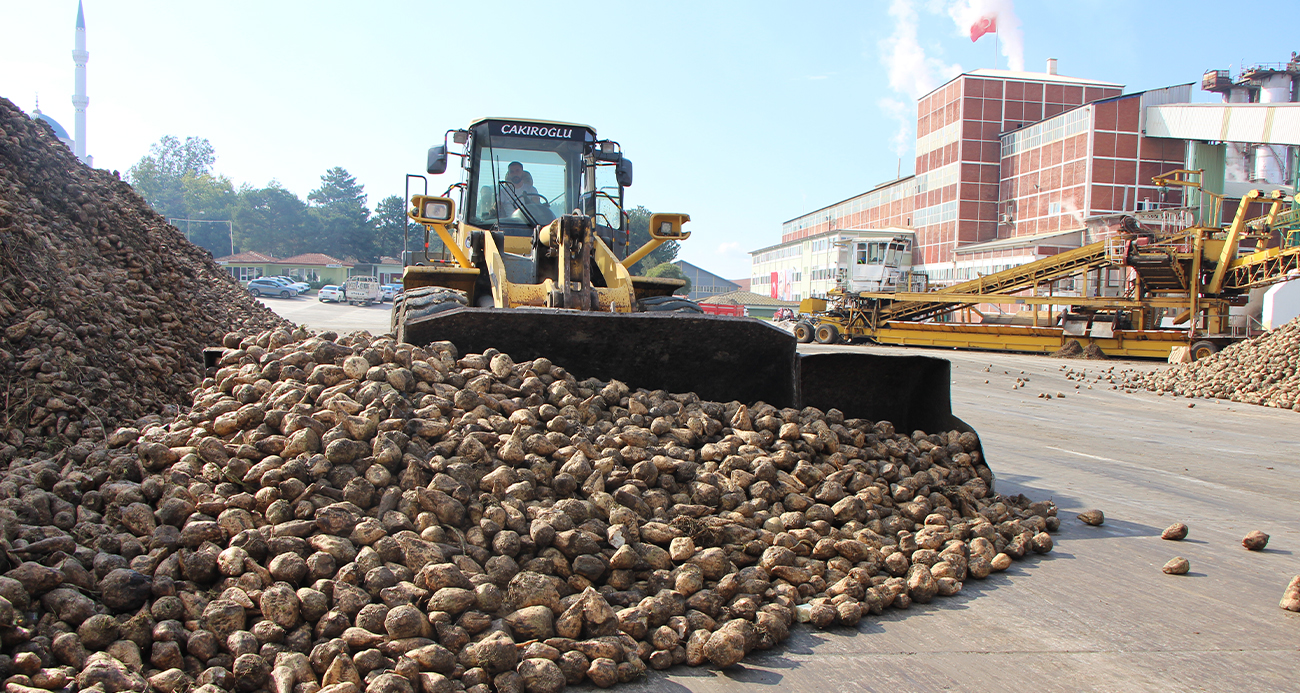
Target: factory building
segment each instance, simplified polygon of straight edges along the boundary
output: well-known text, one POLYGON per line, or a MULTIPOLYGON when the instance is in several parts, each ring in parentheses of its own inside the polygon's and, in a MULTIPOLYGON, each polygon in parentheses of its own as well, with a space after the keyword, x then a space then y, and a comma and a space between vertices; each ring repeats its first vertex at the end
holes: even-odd
POLYGON ((686 297, 691 300, 699 301, 706 297, 732 292, 742 287, 720 276, 684 260, 676 260, 671 263, 676 265, 683 273, 690 283, 690 290, 686 297))
MULTIPOLYGON (((1244 143, 1214 141, 1205 112, 1184 117, 1178 107, 1191 105, 1192 83, 1125 95, 1121 84, 1058 75, 1052 59, 1043 74, 980 69, 956 77, 918 100, 915 174, 884 183, 866 192, 787 221, 782 226, 781 243, 751 252, 753 290, 762 294, 781 281, 780 298, 824 296, 837 270, 822 253, 839 238, 870 233, 911 238, 914 269, 927 275, 931 287, 941 287, 1022 264, 1089 243, 1110 232, 1124 215, 1137 213, 1162 225, 1190 223, 1185 205, 1205 205, 1205 197, 1152 183, 1152 177, 1186 168, 1205 168, 1205 189, 1232 198, 1253 187, 1284 185, 1295 180, 1297 147, 1283 143, 1288 135, 1252 130, 1244 143), (1148 129, 1148 114, 1153 114, 1155 130, 1148 129)), ((1222 93, 1225 103, 1264 104, 1296 101, 1300 63, 1251 67, 1234 80, 1222 70, 1205 74, 1203 89, 1222 93)), ((1122 282, 1121 277, 1100 275, 1089 278, 1099 290, 1122 282)), ((1236 206, 1229 198, 1218 213, 1230 218, 1236 206)))

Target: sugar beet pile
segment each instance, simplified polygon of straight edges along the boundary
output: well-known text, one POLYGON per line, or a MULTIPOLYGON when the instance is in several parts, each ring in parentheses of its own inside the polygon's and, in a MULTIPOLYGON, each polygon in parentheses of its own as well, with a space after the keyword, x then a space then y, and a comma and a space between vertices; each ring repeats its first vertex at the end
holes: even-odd
POLYGON ((1233 344, 1206 359, 1150 373, 1130 372, 1125 374, 1124 383, 1126 387, 1182 396, 1226 399, 1232 401, 1300 411, 1300 318, 1258 337, 1233 344))
POLYGON ((252 299, 204 251, 191 244, 113 174, 84 167, 43 122, 32 120, 7 100, 0 98, 0 319, 5 327, 0 337, 0 379, 5 393, 0 405, 0 447, 17 448, 30 438, 33 445, 73 444, 83 438, 100 441, 116 424, 188 402, 188 393, 202 378, 200 351, 234 328, 265 329, 286 323, 252 299))
MULTIPOLYGON (((949 595, 1028 554, 1049 552, 1059 521, 1053 504, 996 495, 973 432, 905 432, 838 412, 714 402, 575 376, 543 359, 518 363, 501 353, 459 354, 448 342, 417 347, 367 335, 309 334, 258 312, 144 208, 127 187, 80 168, 5 102, 5 223, 29 245, 51 244, 55 258, 75 250, 58 235, 94 232, 123 244, 71 259, 116 279, 101 291, 121 306, 160 274, 185 284, 190 308, 212 300, 236 307, 203 306, 240 329, 217 337, 226 348, 217 373, 187 392, 144 397, 135 409, 96 392, 97 417, 131 422, 59 450, 11 446, 0 484, 0 669, 8 692, 85 691, 348 693, 542 692, 588 681, 602 688, 677 664, 727 666, 785 639, 797 621, 818 627, 855 626, 863 617, 949 595), (55 156, 58 172, 119 201, 64 203, 68 184, 6 170, 43 161, 55 156), (121 278, 105 256, 135 262, 153 274, 121 278)), ((36 306, 40 292, 6 275, 7 327, 26 324, 13 363, 79 352, 61 328, 80 316, 69 303, 36 306)), ((174 308, 154 303, 152 315, 95 343, 109 355, 170 339, 178 345, 166 367, 188 378, 212 324, 190 331, 160 315, 174 308)), ((85 312, 88 326, 111 319, 85 312)))
POLYGON ((728 665, 785 639, 796 619, 822 627, 856 624, 863 615, 951 594, 1028 553, 1049 551, 1058 522, 1053 505, 991 495, 974 433, 901 434, 887 424, 844 418, 839 412, 722 404, 576 377, 542 359, 516 364, 502 353, 459 356, 447 342, 420 347, 360 335, 318 335, 296 343, 283 329, 245 338, 231 335, 217 377, 196 392, 193 410, 173 420, 115 432, 91 469, 61 475, 59 460, 34 460, 5 483, 28 489, 7 503, 15 557, 29 560, 0 577, 0 593, 13 604, 16 648, 12 667, 33 677, 65 664, 82 684, 121 690, 149 683, 168 693, 184 688, 391 693, 414 691, 555 691, 586 679, 602 687, 678 663, 728 665), (81 593, 99 588, 99 602, 81 593))

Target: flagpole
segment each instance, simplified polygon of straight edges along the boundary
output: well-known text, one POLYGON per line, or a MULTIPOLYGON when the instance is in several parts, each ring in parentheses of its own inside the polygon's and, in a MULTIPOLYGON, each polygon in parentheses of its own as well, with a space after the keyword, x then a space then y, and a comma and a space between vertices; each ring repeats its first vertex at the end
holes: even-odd
POLYGON ((997 70, 997 62, 998 48, 999 38, 998 34, 995 29, 994 33, 995 35, 995 47, 993 59, 993 68, 997 70))

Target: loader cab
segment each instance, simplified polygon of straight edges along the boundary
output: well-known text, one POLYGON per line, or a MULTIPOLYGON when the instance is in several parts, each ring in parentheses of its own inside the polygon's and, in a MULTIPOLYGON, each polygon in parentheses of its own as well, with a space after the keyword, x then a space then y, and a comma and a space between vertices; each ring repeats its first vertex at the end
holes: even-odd
MULTIPOLYGON (((507 238, 531 238, 535 227, 544 226, 560 216, 579 210, 589 214, 595 186, 586 174, 592 153, 598 146, 594 130, 583 125, 550 122, 483 119, 471 125, 464 158, 466 191, 466 202, 462 208, 462 220, 471 226, 498 231, 507 238)), ((517 246, 519 242, 507 240, 507 246, 517 246)), ((621 203, 621 188, 614 193, 621 203)))
POLYGON ((912 240, 905 236, 896 236, 892 238, 857 238, 839 243, 839 265, 843 270, 843 278, 847 290, 855 292, 886 292, 907 291, 912 259, 912 240))

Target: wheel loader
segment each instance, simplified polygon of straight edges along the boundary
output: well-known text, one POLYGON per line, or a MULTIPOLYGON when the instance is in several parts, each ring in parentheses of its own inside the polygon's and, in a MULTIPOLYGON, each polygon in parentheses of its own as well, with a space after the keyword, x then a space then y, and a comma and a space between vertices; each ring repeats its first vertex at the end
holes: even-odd
POLYGON ((792 334, 758 319, 703 314, 694 303, 673 295, 683 280, 632 275, 631 270, 661 243, 686 241, 689 214, 659 211, 650 215, 649 240, 634 249, 623 197, 633 180, 632 164, 616 141, 599 138, 595 130, 582 124, 486 117, 444 134, 443 143, 428 150, 427 173, 445 174, 450 160, 458 160, 463 179, 437 196, 426 194, 410 195, 409 217, 423 227, 424 248, 404 253, 403 290, 394 301, 392 328, 399 340, 419 345, 447 339, 467 354, 494 348, 518 361, 544 357, 580 376, 622 380, 633 387, 697 393, 702 398, 721 401, 765 402, 781 407, 839 408, 846 416, 891 421, 900 430, 971 430, 949 411, 949 361, 921 356, 900 357, 848 352, 799 354, 792 334))

